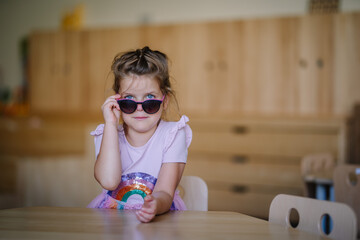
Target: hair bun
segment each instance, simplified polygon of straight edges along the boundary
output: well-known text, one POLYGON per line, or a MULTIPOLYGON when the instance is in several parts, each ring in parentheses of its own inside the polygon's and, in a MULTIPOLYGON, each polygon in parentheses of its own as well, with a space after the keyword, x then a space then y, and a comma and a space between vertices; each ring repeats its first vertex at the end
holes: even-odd
POLYGON ((148 46, 144 46, 146 47, 143 47, 142 52, 145 53, 151 50, 150 49, 148 46))

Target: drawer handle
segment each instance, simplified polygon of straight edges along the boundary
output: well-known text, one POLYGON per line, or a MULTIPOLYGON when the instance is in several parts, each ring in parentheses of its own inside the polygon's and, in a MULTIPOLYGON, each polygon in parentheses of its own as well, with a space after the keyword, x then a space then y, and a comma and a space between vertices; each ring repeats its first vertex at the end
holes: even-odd
POLYGON ((232 192, 241 194, 245 193, 249 191, 248 187, 244 185, 235 185, 233 186, 232 186, 231 190, 232 192))
POLYGON ((236 134, 244 134, 248 132, 248 131, 247 127, 243 126, 235 126, 232 128, 232 132, 236 134))
POLYGON ((238 164, 243 164, 248 161, 247 157, 242 155, 236 155, 232 157, 232 162, 238 164))

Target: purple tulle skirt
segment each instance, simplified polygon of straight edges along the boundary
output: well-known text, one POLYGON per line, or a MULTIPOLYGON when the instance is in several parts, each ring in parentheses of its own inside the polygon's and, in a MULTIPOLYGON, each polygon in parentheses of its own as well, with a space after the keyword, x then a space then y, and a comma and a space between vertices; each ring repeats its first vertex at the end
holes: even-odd
MULTIPOLYGON (((102 208, 123 209, 141 209, 143 202, 133 203, 125 203, 115 199, 111 197, 106 193, 109 191, 103 190, 103 192, 96 197, 88 204, 87 208, 102 208)), ((179 191, 176 191, 175 193, 173 202, 171 207, 170 210, 178 210, 182 211, 187 210, 186 206, 184 202, 181 198, 179 194, 179 191)))
MULTIPOLYGON (((104 190, 94 199, 91 202, 87 207, 90 208, 97 208, 124 209, 141 209, 146 195, 151 194, 154 188, 157 179, 154 177, 145 173, 130 173, 122 176, 122 180, 116 190, 110 191, 104 190)), ((179 191, 175 191, 174 197, 172 205, 170 210, 187 210, 184 201, 180 198, 179 191)))

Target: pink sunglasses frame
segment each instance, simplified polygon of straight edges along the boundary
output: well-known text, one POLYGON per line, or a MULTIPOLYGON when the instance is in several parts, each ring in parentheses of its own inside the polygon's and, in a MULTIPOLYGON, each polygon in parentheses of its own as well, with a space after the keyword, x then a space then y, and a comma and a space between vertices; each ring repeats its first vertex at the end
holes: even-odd
MULTIPOLYGON (((135 101, 131 99, 122 98, 122 99, 119 98, 115 99, 117 102, 123 100, 128 100, 134 102, 138 105, 141 104, 141 106, 144 102, 153 100, 160 101, 161 101, 162 104, 164 100, 166 95, 164 94, 162 98, 163 99, 148 99, 144 101, 141 102, 135 101)), ((145 112, 149 114, 154 114, 159 111, 159 110, 154 113, 149 113, 143 109, 145 112)), ((127 113, 123 111, 123 112, 127 114, 131 114, 135 112, 136 110, 135 108, 135 111, 131 113, 127 113)), ((143 108, 143 106, 141 107, 143 108)))

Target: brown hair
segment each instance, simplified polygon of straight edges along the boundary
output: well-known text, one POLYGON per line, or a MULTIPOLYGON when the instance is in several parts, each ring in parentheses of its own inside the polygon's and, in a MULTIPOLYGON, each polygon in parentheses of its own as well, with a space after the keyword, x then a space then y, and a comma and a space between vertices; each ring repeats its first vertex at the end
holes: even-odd
POLYGON ((126 52, 116 55, 114 59, 112 64, 111 69, 114 75, 114 80, 113 89, 116 93, 120 93, 120 82, 125 78, 132 74, 141 76, 142 75, 148 75, 155 78, 158 82, 160 89, 163 94, 168 96, 171 95, 173 96, 177 106, 178 106, 174 91, 172 89, 169 75, 168 58, 165 54, 159 51, 151 50, 147 45, 144 48, 126 52))

